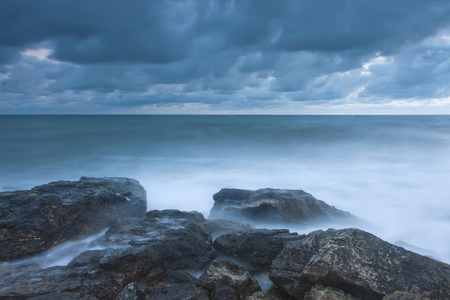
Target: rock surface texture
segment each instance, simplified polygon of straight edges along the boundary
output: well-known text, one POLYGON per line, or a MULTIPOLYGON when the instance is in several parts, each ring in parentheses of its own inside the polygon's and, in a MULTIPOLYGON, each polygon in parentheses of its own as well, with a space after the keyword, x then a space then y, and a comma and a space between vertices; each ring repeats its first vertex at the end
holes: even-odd
POLYGON ((337 209, 301 190, 287 190, 266 188, 254 191, 250 190, 236 189, 222 189, 213 196, 214 201, 214 205, 210 212, 210 218, 223 218, 243 222, 263 223, 286 224, 302 224, 313 221, 318 222, 336 223, 349 222, 359 222, 360 220, 348 212, 337 209))
POLYGON ((215 258, 215 252, 212 248, 212 239, 204 218, 200 213, 192 212, 182 212, 173 210, 151 211, 140 219, 128 219, 111 227, 106 233, 100 244, 108 248, 101 250, 95 250, 87 251, 76 257, 72 261, 67 267, 56 267, 45 269, 41 269, 36 266, 21 266, 17 267, 5 265, 0 267, 0 299, 10 297, 26 298, 61 293, 79 293, 92 296, 100 299, 113 299, 123 288, 123 297, 131 293, 153 295, 151 299, 176 299, 185 290, 194 295, 191 299, 203 299, 199 296, 203 293, 197 280, 188 274, 178 270, 185 269, 198 270, 206 265, 215 258), (169 289, 175 298, 164 296, 169 289), (139 283, 126 288, 124 286, 134 282, 139 283), (140 283, 144 287, 133 292, 140 283))
POLYGON ((219 259, 215 259, 211 264, 199 280, 203 288, 214 293, 217 286, 228 286, 233 288, 240 297, 250 296, 254 293, 261 290, 259 283, 252 277, 248 271, 229 261, 219 259))
POLYGON ((412 252, 386 242, 369 233, 357 229, 331 230, 317 231, 310 234, 304 239, 287 243, 280 255, 273 261, 270 277, 275 284, 289 294, 297 299, 302 299, 316 283, 342 290, 360 299, 382 299, 385 295, 398 291, 402 291, 417 295, 424 298, 435 299, 450 299, 450 266, 412 252))
POLYGON ((286 229, 278 229, 274 230, 262 229, 249 229, 243 232, 232 234, 227 234, 219 236, 214 242, 214 246, 217 251, 222 251, 235 257, 248 264, 248 268, 253 272, 261 271, 265 269, 269 269, 272 262, 280 253, 283 249, 285 244, 290 241, 303 239, 304 235, 299 235, 296 233, 291 233, 286 229))
POLYGON ((139 217, 145 214, 147 202, 145 190, 136 180, 125 178, 91 178, 83 177, 78 181, 59 181, 35 187, 30 190, 0 193, 0 261, 11 260, 41 252, 62 242, 87 234, 92 234, 112 225, 116 222, 131 217, 139 217))
POLYGON ((174 299, 211 300, 290 300, 294 299, 315 300, 405 300, 450 299, 450 266, 390 244, 369 233, 356 229, 316 231, 306 235, 291 233, 286 229, 254 229, 250 225, 236 221, 265 223, 267 216, 275 216, 270 225, 277 223, 301 224, 308 222, 357 219, 348 213, 340 211, 302 191, 278 190, 268 189, 253 191, 223 189, 213 197, 216 201, 211 216, 229 217, 235 219, 205 219, 201 213, 172 210, 154 210, 146 212, 146 192, 137 181, 126 178, 94 178, 82 177, 78 182, 61 181, 39 186, 30 190, 0 193, 0 258, 4 261, 0 263, 0 299, 65 299, 170 300, 174 299), (41 262, 59 260, 61 253, 75 256, 68 265, 46 264, 41 262), (33 255, 55 245, 88 234, 86 238, 65 244, 33 257, 17 260, 12 259, 33 255), (78 251, 63 252, 72 247, 78 251))

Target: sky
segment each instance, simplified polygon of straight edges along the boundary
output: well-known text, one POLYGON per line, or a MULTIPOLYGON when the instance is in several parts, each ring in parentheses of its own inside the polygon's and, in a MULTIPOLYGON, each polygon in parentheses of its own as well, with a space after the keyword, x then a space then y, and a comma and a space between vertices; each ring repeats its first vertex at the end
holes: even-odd
POLYGON ((450 1, 446 0, 278 0, 153 0, 149 1, 125 0, 1 0, 0 5, 0 114, 294 114, 450 114, 450 1))

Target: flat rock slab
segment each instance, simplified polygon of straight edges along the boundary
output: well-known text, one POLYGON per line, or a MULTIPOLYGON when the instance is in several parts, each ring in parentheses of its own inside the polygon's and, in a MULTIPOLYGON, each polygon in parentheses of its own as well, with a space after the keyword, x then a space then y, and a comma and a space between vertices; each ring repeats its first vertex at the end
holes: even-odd
POLYGON ((140 217, 145 214, 147 202, 144 188, 135 180, 127 178, 93 178, 83 177, 78 181, 59 181, 35 187, 30 190, 23 191, 5 192, 0 193, 0 261, 11 260, 35 254, 61 243, 81 236, 98 232, 104 228, 112 225, 121 220, 132 217, 140 217))
POLYGON ((276 189, 268 188, 256 190, 230 189, 222 189, 217 193, 213 195, 214 205, 210 212, 210 219, 219 218, 228 219, 240 222, 247 222, 265 224, 303 224, 309 222, 344 223, 351 223, 360 222, 360 219, 347 212, 337 209, 301 190, 294 190, 276 189))
POLYGON ((310 292, 312 287, 318 283, 344 291, 354 296, 364 299, 381 299, 388 294, 398 291, 404 291, 424 298, 435 299, 450 299, 450 266, 432 259, 409 251, 384 241, 369 233, 356 229, 350 229, 336 230, 330 229, 326 231, 318 231, 311 233, 304 239, 287 243, 280 255, 272 263, 270 279, 280 288, 297 299, 303 299, 306 293, 310 292))

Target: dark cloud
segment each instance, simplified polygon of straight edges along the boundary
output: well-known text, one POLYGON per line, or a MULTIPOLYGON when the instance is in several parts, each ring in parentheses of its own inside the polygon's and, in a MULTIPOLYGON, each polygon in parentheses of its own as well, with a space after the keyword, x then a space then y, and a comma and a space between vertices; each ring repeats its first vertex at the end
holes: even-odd
POLYGON ((445 1, 438 1, 426 2, 417 0, 409 1, 332 1, 321 0, 317 1, 296 1, 297 5, 291 3, 282 20, 283 33, 277 46, 283 49, 294 51, 308 50, 313 51, 347 51, 357 49, 364 49, 369 52, 374 51, 390 54, 396 51, 407 43, 414 43, 432 34, 438 29, 449 24, 448 14, 450 7, 450 3, 445 1))
POLYGON ((93 108, 115 106, 138 107, 146 104, 178 103, 233 104, 237 107, 250 107, 258 101, 264 106, 273 100, 300 101, 341 99, 351 97, 369 97, 407 98, 448 97, 450 92, 446 87, 449 77, 447 45, 426 45, 427 38, 437 36, 450 26, 450 2, 445 0, 421 1, 417 0, 381 1, 358 0, 338 1, 319 0, 313 1, 230 0, 190 1, 87 0, 69 1, 42 0, 38 1, 18 0, 5 0, 1 2, 0 17, 0 37, 0 82, 2 103, 19 107, 25 100, 15 100, 35 97, 49 97, 58 103, 88 105, 83 97, 96 100, 93 108), (46 60, 24 55, 24 50, 48 48, 52 51, 46 60), (382 64, 371 64, 368 71, 363 66, 377 57, 389 57, 393 62, 382 64))
POLYGON ((392 61, 387 63, 371 66, 370 71, 372 74, 371 78, 364 93, 365 96, 373 95, 371 96, 402 98, 438 98, 450 96, 450 89, 448 85, 450 81, 450 43, 446 46, 426 45, 406 51, 399 55, 394 56, 392 61))

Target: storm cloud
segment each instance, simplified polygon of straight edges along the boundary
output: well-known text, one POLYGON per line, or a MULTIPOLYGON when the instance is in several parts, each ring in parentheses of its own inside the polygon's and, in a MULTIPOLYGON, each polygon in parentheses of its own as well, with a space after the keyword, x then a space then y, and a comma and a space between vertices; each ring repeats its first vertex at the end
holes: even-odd
POLYGON ((0 9, 0 113, 59 112, 89 113, 166 112, 286 112, 305 113, 307 107, 315 107, 314 113, 331 112, 338 107, 372 107, 393 107, 392 103, 410 104, 425 109, 430 105, 442 106, 450 113, 450 90, 447 86, 450 79, 450 1, 370 1, 362 0, 332 1, 267 1, 263 0, 245 1, 175 1, 93 1, 89 0, 67 1, 43 0, 39 1, 3 0, 0 9))

